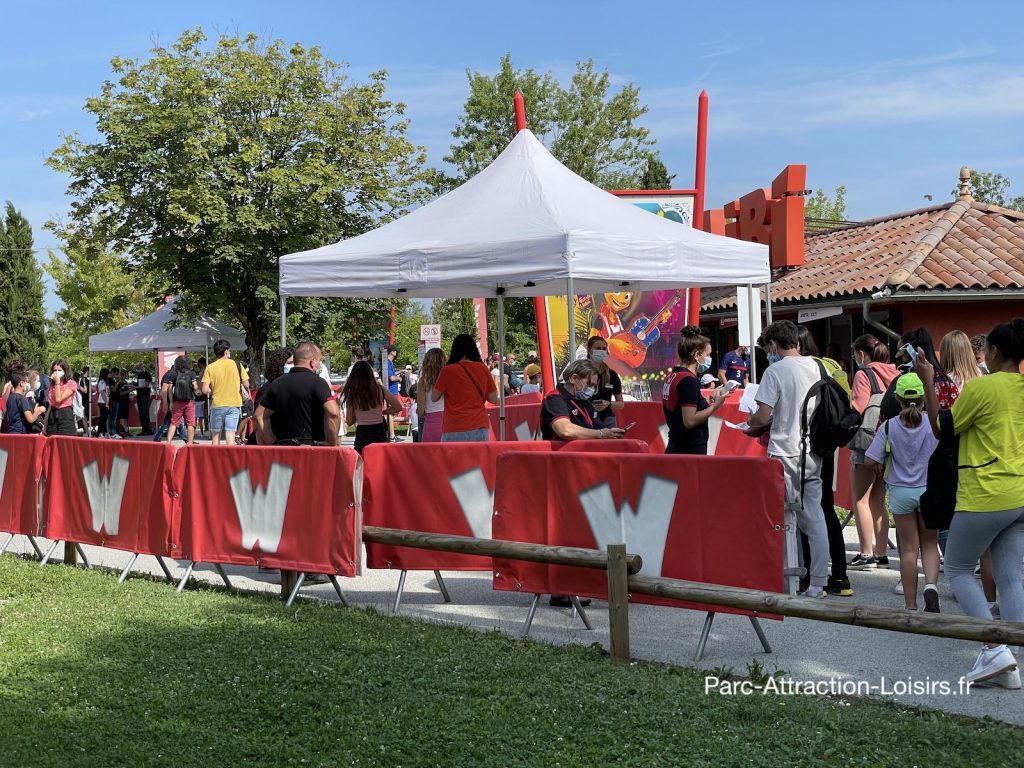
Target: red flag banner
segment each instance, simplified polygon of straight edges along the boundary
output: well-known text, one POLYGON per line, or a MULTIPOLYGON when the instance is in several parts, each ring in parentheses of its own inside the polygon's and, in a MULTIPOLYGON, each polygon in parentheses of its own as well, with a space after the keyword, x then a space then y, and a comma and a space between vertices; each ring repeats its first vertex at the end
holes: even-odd
MULTIPOLYGON (((494 506, 494 538, 604 550, 609 543, 625 543, 628 551, 643 556, 643 574, 776 592, 783 589, 783 481, 781 464, 768 459, 568 453, 563 451, 547 455, 512 453, 499 457, 494 506)), ((569 594, 607 598, 607 577, 603 571, 494 559, 494 588, 548 594, 569 594)), ((748 612, 637 595, 630 598, 636 602, 739 613, 748 612)))
POLYGON ((47 439, 44 462, 46 475, 45 510, 45 535, 50 539, 90 544, 138 553, 170 557, 173 522, 172 468, 175 449, 163 443, 128 441, 100 441, 58 436, 47 439))
POLYGON ((174 467, 175 483, 181 490, 180 553, 175 556, 200 562, 257 565, 287 570, 354 576, 358 574, 361 534, 355 492, 358 455, 350 448, 300 447, 239 447, 187 446, 179 451, 174 467))
POLYGON ((37 535, 39 531, 38 490, 42 471, 46 439, 36 436, 5 434, 0 436, 0 531, 28 535, 37 535))

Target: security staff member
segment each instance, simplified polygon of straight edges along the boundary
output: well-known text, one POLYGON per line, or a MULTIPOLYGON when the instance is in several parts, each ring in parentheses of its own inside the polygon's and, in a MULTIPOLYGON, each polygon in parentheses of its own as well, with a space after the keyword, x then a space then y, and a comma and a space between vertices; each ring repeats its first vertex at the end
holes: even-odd
POLYGON ((599 381, 599 370, 597 364, 587 358, 573 361, 563 372, 563 383, 545 397, 541 411, 541 437, 546 440, 563 440, 619 438, 625 434, 624 430, 616 427, 599 427, 594 408, 591 402, 599 381))
POLYGON ((337 445, 341 420, 339 407, 330 387, 318 374, 322 358, 321 350, 313 343, 303 342, 295 349, 293 357, 294 365, 290 372, 277 378, 268 386, 257 411, 256 423, 263 425, 257 437, 259 445, 337 445))

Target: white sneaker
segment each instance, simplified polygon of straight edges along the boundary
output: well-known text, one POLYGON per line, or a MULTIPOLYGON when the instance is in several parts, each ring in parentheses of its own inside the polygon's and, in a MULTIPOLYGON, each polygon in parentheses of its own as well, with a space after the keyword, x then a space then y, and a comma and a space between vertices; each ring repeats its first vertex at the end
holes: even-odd
POLYGON ((973 682, 978 682, 992 678, 1017 668, 1017 661, 1006 645, 1001 645, 991 648, 983 648, 978 657, 971 671, 967 673, 966 679, 973 682))
POLYGON ((902 579, 896 583, 893 589, 893 593, 897 595, 904 595, 904 589, 902 583, 902 579))
POLYGON ((1022 687, 1019 668, 1006 671, 987 679, 982 684, 988 686, 999 687, 1012 690, 1020 690, 1022 687))
POLYGON ((806 597, 814 599, 821 599, 827 596, 823 587, 817 586, 808 586, 806 590, 798 593, 798 596, 806 597))

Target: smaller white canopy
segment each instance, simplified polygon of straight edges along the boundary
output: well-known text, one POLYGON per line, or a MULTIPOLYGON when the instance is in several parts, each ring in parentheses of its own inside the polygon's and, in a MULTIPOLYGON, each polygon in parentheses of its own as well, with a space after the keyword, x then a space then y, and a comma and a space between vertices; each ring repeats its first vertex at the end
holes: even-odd
POLYGON ((108 333, 89 336, 89 352, 140 352, 160 349, 205 350, 221 338, 227 340, 234 349, 241 349, 245 344, 243 332, 212 319, 204 317, 193 325, 167 329, 168 324, 176 322, 173 299, 153 313, 123 328, 108 333))
POLYGON ((523 129, 493 163, 460 187, 389 224, 359 236, 313 250, 281 256, 279 289, 282 296, 422 297, 490 297, 503 287, 506 296, 565 294, 569 277, 575 293, 595 293, 617 288, 633 291, 768 283, 770 278, 767 246, 709 234, 651 214, 587 182, 558 162, 531 132, 523 129))

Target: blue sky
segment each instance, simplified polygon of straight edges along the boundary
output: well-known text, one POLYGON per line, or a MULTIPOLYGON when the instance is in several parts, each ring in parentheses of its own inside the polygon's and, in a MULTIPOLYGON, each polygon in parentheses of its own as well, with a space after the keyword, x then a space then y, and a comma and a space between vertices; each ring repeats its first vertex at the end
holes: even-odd
MULTIPOLYGON (((664 3, 642 7, 620 2, 479 2, 357 3, 327 2, 21 3, 4 10, 4 43, 0 50, 0 201, 11 200, 32 222, 40 248, 57 244, 42 223, 67 213, 66 179, 43 164, 65 132, 91 133, 93 126, 81 107, 109 75, 112 56, 144 57, 155 42, 170 44, 184 29, 201 26, 211 35, 250 32, 321 47, 330 58, 348 62, 352 79, 381 68, 390 72, 389 97, 407 102, 411 140, 426 147, 430 164, 440 164, 467 93, 465 69, 494 72, 502 55, 510 51, 515 67, 549 71, 567 82, 578 59, 593 58, 598 69, 607 69, 616 84, 635 83, 651 112, 644 118, 678 187, 692 184, 697 95, 703 87, 711 96, 707 204, 715 206, 769 182, 788 163, 807 163, 809 187, 847 186, 848 217, 862 219, 926 205, 925 195, 946 199, 962 166, 1001 172, 1013 180, 1013 194, 1024 194, 1024 81, 1017 5, 993 2, 972 11, 962 3, 664 3)), ((58 302, 50 295, 46 307, 53 312, 58 302)))

